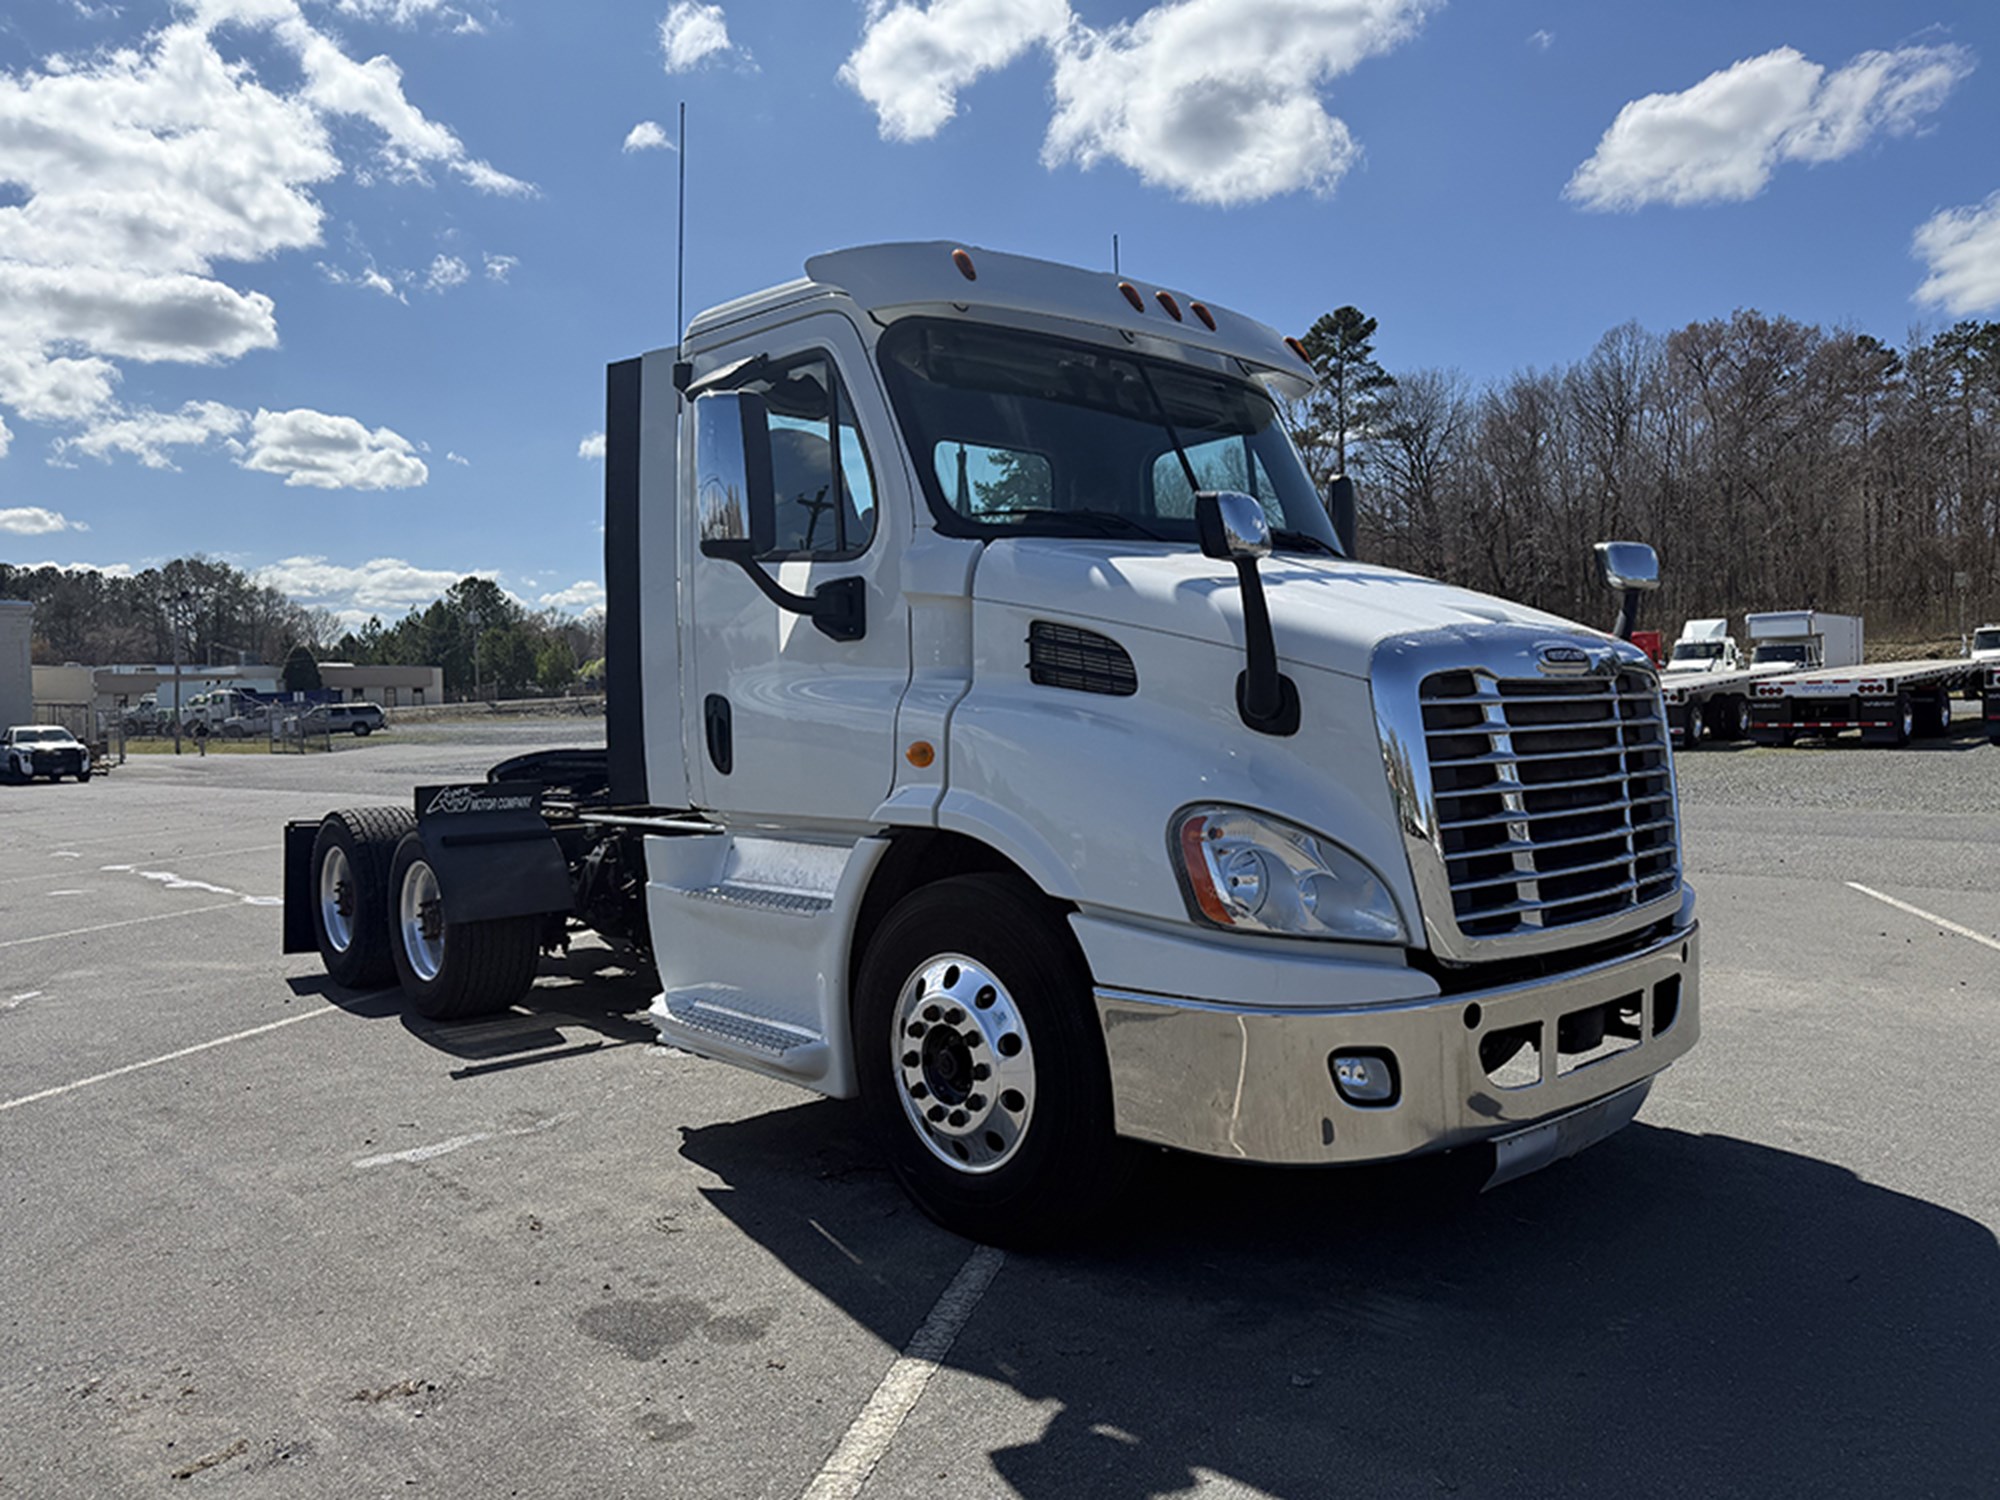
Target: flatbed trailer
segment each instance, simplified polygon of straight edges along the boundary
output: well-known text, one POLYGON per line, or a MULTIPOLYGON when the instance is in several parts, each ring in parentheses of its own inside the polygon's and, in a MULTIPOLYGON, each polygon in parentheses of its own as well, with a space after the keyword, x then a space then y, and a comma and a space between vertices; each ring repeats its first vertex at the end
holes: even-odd
POLYGON ((1672 744, 1677 748, 1692 749, 1707 741, 1738 740, 1747 733, 1749 698, 1753 682, 1774 676, 1781 670, 1768 665, 1763 667, 1663 674, 1662 691, 1672 744))
POLYGON ((1804 735, 1828 737, 1849 729, 1859 731, 1864 744, 1906 745, 1912 738, 1942 736, 1951 728, 1953 696, 1981 682, 1981 666, 1963 658, 1872 663, 1862 667, 1837 667, 1771 676, 1754 682, 1750 689, 1748 735, 1755 744, 1787 745, 1804 735))

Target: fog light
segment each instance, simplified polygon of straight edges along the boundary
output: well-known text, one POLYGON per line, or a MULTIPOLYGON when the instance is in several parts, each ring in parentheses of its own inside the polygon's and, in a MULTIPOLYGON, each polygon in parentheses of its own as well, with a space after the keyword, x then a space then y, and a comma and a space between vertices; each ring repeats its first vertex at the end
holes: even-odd
POLYGON ((1398 1095, 1398 1080, 1393 1056, 1386 1052, 1334 1053, 1329 1062, 1338 1093, 1346 1102, 1359 1106, 1383 1106, 1394 1103, 1398 1095))

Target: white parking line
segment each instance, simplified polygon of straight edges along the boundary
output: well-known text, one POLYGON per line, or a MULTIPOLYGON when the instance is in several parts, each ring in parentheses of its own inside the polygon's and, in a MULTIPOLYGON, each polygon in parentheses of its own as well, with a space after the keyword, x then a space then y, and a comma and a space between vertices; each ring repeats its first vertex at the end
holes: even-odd
POLYGON ((211 911, 239 908, 246 903, 241 898, 232 901, 129 919, 78 929, 0 942, 1 950, 37 943, 81 936, 128 926, 173 919, 211 911))
POLYGON ((1996 951, 2000 951, 2000 940, 1966 927, 1856 882, 1848 881, 1847 885, 1858 892, 1996 951))
POLYGON ((976 1248, 938 1300, 901 1357, 897 1359, 817 1475, 802 1493, 801 1500, 853 1500, 861 1491, 1005 1260, 1003 1252, 983 1245, 976 1248))
POLYGON ((307 1019, 340 1011, 341 1007, 328 1005, 318 1009, 181 1049, 161 1056, 0 1103, 0 1112, 61 1095, 210 1049, 279 1029, 307 1019))

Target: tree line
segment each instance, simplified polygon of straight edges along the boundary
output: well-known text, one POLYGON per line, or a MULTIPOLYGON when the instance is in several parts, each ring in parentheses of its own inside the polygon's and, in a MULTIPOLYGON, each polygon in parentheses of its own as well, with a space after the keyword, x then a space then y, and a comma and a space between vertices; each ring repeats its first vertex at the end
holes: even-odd
POLYGON ((225 562, 194 555, 127 577, 80 569, 0 567, 0 598, 25 598, 36 604, 32 650, 36 663, 167 663, 174 659, 176 639, 186 665, 284 664, 302 646, 316 659, 371 665, 442 666, 448 698, 554 695, 602 675, 604 628, 601 611, 574 618, 553 609, 534 613, 486 577, 466 576, 431 604, 386 627, 377 617, 352 630, 328 610, 309 608, 225 562))
POLYGON ((1683 619, 1805 606, 1863 615, 1878 638, 1948 637, 2000 614, 2000 323, 1966 322, 1889 347, 1868 335, 1745 310, 1659 336, 1632 323, 1609 331, 1579 363, 1521 373, 1478 387, 1449 369, 1392 373, 1374 358, 1375 321, 1349 306, 1321 318, 1303 340, 1324 383, 1288 413, 1302 452, 1322 487, 1344 468, 1358 484, 1362 555, 1593 622, 1608 621, 1612 606, 1595 577, 1591 543, 1609 538, 1649 541, 1661 555, 1662 583, 1646 621, 1672 632, 1683 619))

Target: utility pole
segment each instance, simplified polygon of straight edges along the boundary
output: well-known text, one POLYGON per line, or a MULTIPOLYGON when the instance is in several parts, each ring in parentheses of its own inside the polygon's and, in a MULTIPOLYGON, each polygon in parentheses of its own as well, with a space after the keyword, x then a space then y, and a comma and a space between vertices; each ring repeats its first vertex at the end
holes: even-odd
POLYGON ((169 618, 173 655, 174 752, 177 756, 182 753, 181 740, 182 722, 181 718, 182 634, 185 607, 191 596, 189 591, 184 589, 173 598, 169 618))

